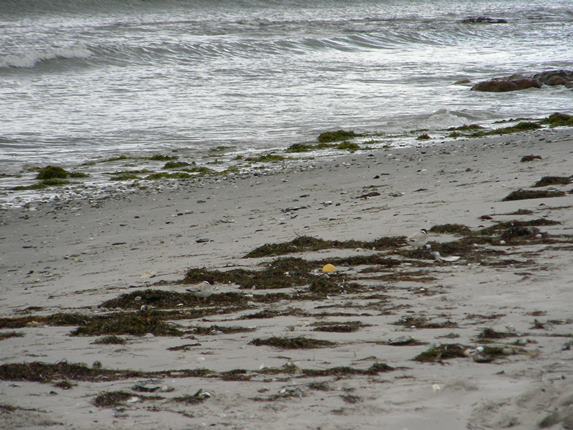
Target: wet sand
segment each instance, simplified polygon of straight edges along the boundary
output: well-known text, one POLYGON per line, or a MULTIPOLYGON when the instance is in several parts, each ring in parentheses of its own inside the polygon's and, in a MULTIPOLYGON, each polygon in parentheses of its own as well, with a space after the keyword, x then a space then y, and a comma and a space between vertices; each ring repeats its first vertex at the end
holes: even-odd
POLYGON ((5 428, 197 428, 282 429, 496 429, 573 428, 573 330, 573 264, 573 184, 532 187, 543 176, 570 177, 573 169, 573 132, 563 128, 422 147, 365 152, 266 175, 213 179, 202 186, 182 185, 177 189, 39 206, 36 210, 15 209, 1 212, 0 249, 2 334, 18 333, 0 340, 0 427, 5 428), (461 256, 457 262, 442 261, 399 240, 421 229, 446 224, 463 224, 462 235, 430 232, 429 241, 444 256, 461 256), (320 238, 338 243, 307 242, 294 253, 245 259, 245 255, 262 245, 285 243, 301 237, 320 238), (560 197, 502 201, 508 194, 519 189, 563 191, 560 197), (217 281, 233 268, 268 273, 269 277, 235 277, 242 286, 217 281), (105 334, 120 336, 125 344, 93 344, 105 334), (95 400, 100 393, 125 392, 109 403, 95 400), (329 261, 338 268, 334 275, 323 275, 320 268, 329 261), (398 240, 388 247, 374 240, 385 237, 398 240), (542 156, 532 162, 520 162, 524 155, 542 156), (115 308, 101 304, 122 296, 115 308), (117 326, 100 327, 105 319, 118 322, 117 326), (34 361, 48 366, 13 366, 34 361), (284 281, 288 288, 265 289, 284 281))

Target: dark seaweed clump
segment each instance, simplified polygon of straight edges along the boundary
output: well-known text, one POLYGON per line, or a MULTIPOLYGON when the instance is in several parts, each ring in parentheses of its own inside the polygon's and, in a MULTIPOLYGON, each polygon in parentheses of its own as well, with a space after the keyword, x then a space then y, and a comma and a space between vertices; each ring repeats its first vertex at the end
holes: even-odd
POLYGON ((118 335, 127 334, 141 336, 151 333, 156 336, 179 336, 184 333, 176 327, 165 322, 150 313, 150 315, 135 313, 122 313, 109 316, 105 318, 92 319, 72 332, 72 335, 85 336, 108 335, 118 335))
POLYGON ((566 126, 573 127, 573 115, 570 115, 562 113, 554 113, 542 121, 544 124, 548 124, 551 127, 557 127, 566 126))
POLYGON ((547 198, 560 197, 565 196, 565 192, 554 190, 520 190, 512 192, 501 201, 509 201, 530 199, 543 198, 547 198))
POLYGON ((414 359, 415 361, 424 362, 440 362, 444 360, 456 358, 462 358, 467 357, 467 353, 468 347, 464 346, 460 344, 445 344, 441 345, 432 347, 425 351, 417 355, 414 359))
POLYGON ((383 237, 370 242, 351 240, 345 241, 327 240, 305 236, 301 236, 289 242, 274 244, 267 244, 257 248, 247 254, 245 258, 253 258, 282 255, 291 253, 311 251, 316 251, 326 249, 343 249, 363 248, 379 250, 383 249, 400 247, 406 244, 405 237, 401 236, 389 237, 383 237))
POLYGON ((455 234, 465 236, 471 234, 471 230, 466 226, 461 224, 444 224, 440 225, 436 225, 432 227, 429 231, 433 233, 444 234, 455 234))
POLYGON ((534 184, 534 187, 543 187, 553 185, 567 185, 571 183, 571 178, 569 177, 551 176, 544 176, 538 181, 534 184))
POLYGON ((115 407, 120 405, 124 403, 134 395, 127 392, 121 391, 112 391, 110 392, 102 392, 96 396, 93 402, 95 406, 100 407, 115 407))
POLYGON ((114 380, 120 377, 135 377, 139 376, 139 372, 123 371, 114 371, 101 369, 91 368, 81 364, 62 362, 51 364, 36 362, 28 363, 12 363, 0 365, 0 380, 41 382, 42 383, 51 382, 55 380, 63 380, 67 379, 84 381, 107 380, 114 380))
POLYGON ((318 322, 314 323, 315 328, 312 330, 317 331, 327 332, 348 333, 357 331, 363 327, 368 326, 359 321, 347 321, 345 322, 318 322))
POLYGON ((314 339, 303 337, 302 336, 293 338, 283 337, 272 337, 265 339, 257 338, 249 343, 256 346, 270 346, 285 349, 300 349, 321 348, 325 347, 336 346, 336 343, 324 340, 314 339))
POLYGON ((110 336, 105 336, 97 339, 93 342, 91 343, 96 344, 101 344, 122 345, 126 344, 126 340, 118 336, 112 335, 108 335, 110 336))
POLYGON ((432 321, 425 317, 420 317, 409 316, 400 318, 395 324, 407 327, 414 327, 418 329, 429 329, 452 328, 456 328, 458 325, 454 322, 449 320, 445 321, 432 321))
POLYGON ((500 332, 490 328, 485 328, 478 334, 477 339, 481 341, 488 341, 518 336, 514 333, 506 332, 500 332))
POLYGON ((538 155, 525 155, 527 156, 523 156, 520 161, 523 162, 529 162, 542 159, 542 157, 538 155))

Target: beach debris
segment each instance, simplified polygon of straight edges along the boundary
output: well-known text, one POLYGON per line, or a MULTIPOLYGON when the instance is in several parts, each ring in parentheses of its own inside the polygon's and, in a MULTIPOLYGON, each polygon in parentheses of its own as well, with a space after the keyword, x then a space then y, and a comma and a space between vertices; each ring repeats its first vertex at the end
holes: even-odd
POLYGON ((451 262, 455 262, 459 260, 460 260, 461 257, 459 256, 441 256, 439 252, 437 251, 432 251, 431 254, 434 258, 434 259, 438 261, 451 262))
POLYGON ((161 385, 161 380, 144 380, 146 381, 141 381, 132 386, 131 390, 138 392, 150 393, 157 392, 171 392, 175 390, 174 388, 167 385, 161 385))
POLYGON ((390 338, 386 343, 387 345, 396 346, 401 346, 416 345, 420 343, 417 340, 410 336, 401 336, 394 338, 390 338))
POLYGON ((325 264, 322 268, 322 272, 326 274, 328 274, 333 273, 337 271, 337 269, 333 264, 327 263, 329 264, 325 264))

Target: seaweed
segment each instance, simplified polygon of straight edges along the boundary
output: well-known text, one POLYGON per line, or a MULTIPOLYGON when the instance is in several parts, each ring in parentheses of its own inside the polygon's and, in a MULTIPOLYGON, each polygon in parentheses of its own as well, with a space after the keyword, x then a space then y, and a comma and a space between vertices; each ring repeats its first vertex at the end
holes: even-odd
POLYGON ((91 343, 96 344, 105 344, 122 345, 126 344, 126 340, 118 336, 114 335, 109 335, 111 336, 105 336, 97 339, 93 342, 91 343))
POLYGON ((69 177, 69 172, 64 169, 60 167, 50 165, 39 169, 37 174, 36 179, 40 180, 53 179, 65 179, 69 177))
POLYGON ((554 113, 549 116, 541 121, 544 124, 546 124, 553 128, 554 127, 561 127, 565 126, 569 127, 573 127, 573 115, 570 115, 562 113, 554 113))
POLYGON ((561 197, 566 195, 566 193, 561 191, 553 190, 525 190, 521 189, 521 190, 511 192, 509 195, 502 199, 502 201, 509 201, 531 199, 544 198, 548 198, 561 197))
POLYGON ((520 160, 520 162, 529 162, 542 159, 542 157, 538 155, 525 155, 527 156, 523 156, 520 160))
POLYGON ((477 130, 481 130, 485 128, 484 127, 477 124, 464 124, 464 125, 457 127, 451 127, 447 129, 448 131, 469 132, 477 130))
POLYGON ((66 379, 84 381, 106 380, 107 381, 132 377, 139 377, 142 372, 128 371, 118 371, 90 368, 82 364, 78 364, 63 362, 52 364, 37 362, 30 362, 28 363, 12 363, 0 365, 0 380, 19 381, 27 381, 45 383, 51 382, 55 380, 62 380, 66 379))
POLYGON ((470 235, 471 231, 469 227, 461 224, 442 224, 440 225, 436 225, 430 228, 430 233, 445 234, 454 234, 464 236, 470 235))
POLYGON ((452 321, 448 320, 441 322, 434 322, 429 320, 425 317, 406 316, 401 318, 393 324, 397 325, 401 325, 407 327, 413 327, 417 329, 430 329, 453 328, 457 328, 458 324, 452 321))
POLYGON ((464 358, 468 356, 469 347, 459 344, 441 344, 443 345, 434 346, 419 354, 414 358, 415 361, 424 362, 440 362, 444 360, 456 358, 464 358))
POLYGON ((249 157, 245 159, 247 161, 257 163, 274 163, 283 161, 287 160, 287 158, 283 156, 270 153, 272 154, 267 154, 261 155, 254 157, 249 157))
POLYGON ((213 335, 221 333, 224 334, 228 334, 241 333, 252 332, 256 330, 255 328, 242 327, 236 326, 224 326, 213 325, 206 327, 197 326, 189 328, 189 331, 195 335, 213 335))
POLYGON ((190 166, 191 164, 187 162, 179 161, 168 161, 163 167, 163 169, 177 169, 190 166))
POLYGON ((418 136, 417 136, 416 140, 430 140, 431 138, 430 134, 424 133, 420 135, 418 136))
POLYGON ((333 147, 336 149, 341 150, 345 150, 350 152, 354 152, 360 149, 360 147, 358 144, 349 142, 344 142, 338 144, 333 147))
POLYGON ((177 160, 178 157, 177 156, 173 156, 162 154, 155 154, 145 158, 149 159, 147 160, 156 161, 166 161, 164 162, 170 161, 177 160))
POLYGON ((334 342, 298 336, 293 338, 285 337, 271 337, 266 339, 258 338, 252 340, 249 344, 257 346, 270 346, 285 349, 305 349, 329 347, 338 345, 334 342))
POLYGON ((67 179, 53 178, 54 179, 48 179, 42 180, 30 185, 24 186, 16 186, 11 189, 17 191, 32 190, 42 190, 50 187, 59 186, 63 186, 71 184, 67 179))
POLYGON ((244 304, 248 299, 242 294, 234 292, 222 293, 215 293, 206 297, 201 297, 192 293, 183 293, 152 289, 146 289, 123 294, 113 299, 108 300, 102 303, 100 307, 110 308, 133 309, 138 309, 143 305, 153 306, 155 308, 175 308, 182 305, 191 307, 200 305, 204 306, 213 305, 231 305, 244 304))
POLYGON ((116 335, 127 334, 141 336, 151 333, 156 336, 178 336, 184 333, 173 325, 169 325, 152 314, 149 315, 136 313, 122 313, 111 315, 106 318, 94 319, 79 327, 71 333, 74 336, 116 335))
POLYGON ((543 187, 553 185, 567 185, 571 183, 571 178, 569 177, 551 176, 544 176, 532 186, 535 187, 543 187))
POLYGON ((509 332, 500 332, 490 328, 485 328, 478 334, 477 339, 481 341, 490 341, 494 339, 501 339, 511 337, 515 337, 518 335, 517 334, 509 332))
POLYGON ((324 132, 319 135, 317 139, 319 143, 328 143, 350 139, 362 136, 352 131, 347 131, 342 129, 335 131, 324 132))
POLYGON ((121 391, 110 391, 100 393, 96 396, 93 402, 95 406, 104 408, 111 407, 116 407, 124 403, 134 395, 127 392, 121 391))
POLYGON ((359 321, 348 321, 344 322, 317 322, 313 324, 316 327, 312 331, 331 332, 344 333, 348 333, 357 331, 361 328, 369 326, 359 321))
POLYGON ((334 376, 339 378, 356 375, 375 375, 395 370, 396 369, 384 363, 378 362, 373 364, 368 369, 360 369, 349 367, 336 367, 324 369, 299 369, 303 376, 308 377, 317 377, 334 376))
POLYGON ((127 172, 122 172, 118 173, 115 173, 111 175, 110 180, 113 181, 121 181, 136 180, 140 179, 140 178, 139 174, 135 173, 127 172))
POLYGON ((496 135, 503 135, 522 132, 526 131, 537 130, 543 127, 538 123, 534 122, 522 121, 513 126, 505 127, 500 128, 486 131, 481 130, 471 134, 470 137, 480 137, 496 135))
POLYGON ((285 152, 290 153, 299 153, 308 152, 312 151, 316 149, 316 146, 314 145, 298 143, 299 144, 294 144, 289 146, 285 151, 285 152))
POLYGON ((192 179, 193 177, 194 176, 184 172, 170 173, 161 172, 159 173, 154 173, 149 175, 144 178, 146 180, 160 180, 164 179, 177 180, 185 180, 192 179))
POLYGON ((298 252, 315 251, 326 249, 347 249, 364 248, 376 250, 381 250, 391 248, 397 248, 406 244, 406 238, 403 236, 383 237, 370 242, 359 241, 355 240, 342 241, 334 240, 327 240, 305 236, 300 236, 289 242, 263 245, 248 253, 244 258, 256 258, 270 256, 275 256, 298 252))

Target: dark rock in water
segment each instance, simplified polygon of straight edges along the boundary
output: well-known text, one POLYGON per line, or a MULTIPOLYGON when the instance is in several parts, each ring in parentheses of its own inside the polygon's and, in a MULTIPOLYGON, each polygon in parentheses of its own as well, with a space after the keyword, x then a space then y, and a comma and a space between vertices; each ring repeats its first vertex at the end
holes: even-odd
POLYGON ((541 88, 542 85, 557 86, 562 85, 573 89, 573 70, 550 70, 527 76, 519 75, 515 75, 479 82, 470 88, 474 91, 495 92, 502 92, 522 90, 530 88, 541 88))
POLYGON ((494 18, 486 16, 475 16, 473 17, 468 17, 462 20, 462 23, 479 24, 495 24, 508 23, 508 20, 501 18, 494 18))
POLYGON ((506 78, 498 78, 480 82, 471 87, 472 91, 495 92, 501 92, 516 91, 531 88, 540 88, 541 84, 536 80, 532 78, 522 78, 524 77, 517 78, 510 77, 506 78))
POLYGON ((546 85, 553 86, 563 85, 573 89, 573 70, 552 70, 550 71, 546 71, 533 75, 533 78, 541 83, 546 85))

